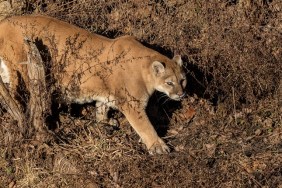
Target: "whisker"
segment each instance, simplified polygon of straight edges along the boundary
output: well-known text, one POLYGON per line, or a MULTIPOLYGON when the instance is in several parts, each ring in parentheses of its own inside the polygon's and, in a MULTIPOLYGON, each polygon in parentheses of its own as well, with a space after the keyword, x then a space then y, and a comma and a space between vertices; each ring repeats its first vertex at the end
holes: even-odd
POLYGON ((161 94, 159 98, 158 97, 158 102, 162 99, 168 96, 165 94, 161 94))
POLYGON ((163 107, 163 111, 164 111, 166 115, 170 122, 171 118, 168 114, 164 108, 163 107))
POLYGON ((168 101, 172 100, 168 97, 167 98, 162 104, 163 105, 168 101))

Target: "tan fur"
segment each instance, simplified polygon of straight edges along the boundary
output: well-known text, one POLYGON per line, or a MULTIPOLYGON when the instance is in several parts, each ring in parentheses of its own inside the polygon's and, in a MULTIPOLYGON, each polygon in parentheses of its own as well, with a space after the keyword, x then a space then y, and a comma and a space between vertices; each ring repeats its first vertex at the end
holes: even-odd
POLYGON ((181 67, 182 61, 180 56, 176 56, 172 60, 151 49, 147 48, 130 36, 125 36, 114 39, 110 39, 87 31, 53 18, 42 16, 23 16, 8 18, 0 23, 0 57, 9 69, 10 81, 10 87, 15 90, 18 84, 17 72, 19 72, 27 85, 26 65, 19 63, 27 61, 27 52, 24 43, 24 37, 28 37, 34 40, 42 40, 43 44, 47 46, 51 55, 51 69, 57 86, 61 91, 65 99, 70 102, 83 103, 94 101, 98 101, 97 103, 100 108, 97 115, 98 120, 105 118, 108 107, 113 107, 118 109, 125 115, 127 119, 146 145, 150 153, 166 153, 170 150, 163 141, 157 134, 147 117, 145 110, 149 97, 155 90, 159 90, 175 100, 180 100, 184 95, 183 89, 186 84, 186 79, 181 67))

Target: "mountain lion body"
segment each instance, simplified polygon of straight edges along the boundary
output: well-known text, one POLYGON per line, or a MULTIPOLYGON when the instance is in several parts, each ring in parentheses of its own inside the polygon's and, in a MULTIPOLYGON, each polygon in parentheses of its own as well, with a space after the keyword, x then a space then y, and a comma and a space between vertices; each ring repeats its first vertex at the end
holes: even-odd
POLYGON ((56 87, 60 89, 62 96, 67 102, 84 103, 95 101, 98 108, 96 117, 99 121, 105 119, 109 107, 115 108, 121 111, 146 145, 150 153, 165 153, 169 152, 169 148, 157 134, 149 120, 145 112, 146 105, 151 94, 156 90, 164 93, 174 100, 179 100, 185 95, 183 90, 186 85, 186 80, 185 75, 182 69, 182 61, 180 56, 175 56, 172 60, 166 57, 136 41, 133 37, 127 36, 111 39, 92 33, 69 24, 49 17, 41 16, 20 16, 18 17, 12 17, 0 22, 0 74, 3 80, 9 87, 11 92, 15 92, 21 78, 28 87, 26 64, 21 63, 27 61, 27 49, 24 42, 24 38, 28 37, 46 47, 50 56, 50 69, 54 79, 56 87))

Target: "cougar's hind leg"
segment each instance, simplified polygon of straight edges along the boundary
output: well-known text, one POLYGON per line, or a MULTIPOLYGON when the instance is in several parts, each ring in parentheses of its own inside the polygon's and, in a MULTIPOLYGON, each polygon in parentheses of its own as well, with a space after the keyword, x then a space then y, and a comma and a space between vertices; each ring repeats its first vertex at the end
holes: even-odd
POLYGON ((97 122, 106 122, 108 118, 107 114, 108 112, 108 108, 103 102, 97 101, 96 104, 96 118, 97 122))
POLYGON ((97 101, 96 104, 96 119, 98 123, 103 123, 108 124, 114 126, 118 126, 119 124, 117 120, 112 118, 109 119, 108 116, 108 114, 110 107, 103 102, 99 101, 97 101))

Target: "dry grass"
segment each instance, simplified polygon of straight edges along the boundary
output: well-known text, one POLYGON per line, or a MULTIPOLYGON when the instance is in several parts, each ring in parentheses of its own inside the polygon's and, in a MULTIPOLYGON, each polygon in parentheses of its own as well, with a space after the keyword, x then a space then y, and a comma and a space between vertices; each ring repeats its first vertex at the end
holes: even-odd
POLYGON ((159 131, 166 130, 166 141, 173 149, 172 154, 159 156, 149 156, 142 144, 138 143, 138 137, 123 118, 121 127, 115 127, 96 125, 91 114, 87 112, 84 116, 74 117, 67 113, 60 112, 60 126, 55 130, 50 131, 50 139, 43 143, 17 137, 20 133, 13 122, 5 112, 0 118, 1 125, 0 130, 0 187, 270 187, 282 187, 282 103, 282 74, 282 44, 282 5, 279 0, 263 1, 238 0, 198 1, 154 1, 150 2, 135 0, 118 1, 67 0, 58 2, 30 0, 13 4, 14 14, 19 14, 35 12, 56 17, 97 33, 110 37, 128 34, 135 36, 138 40, 170 57, 175 53, 181 54, 187 62, 187 75, 189 79, 187 91, 192 96, 181 102, 182 108, 175 111, 175 103, 150 103, 148 113, 156 120, 155 124, 159 131), (164 126, 166 119, 170 120, 169 128, 164 126), (191 117, 195 110, 195 116, 191 117))

